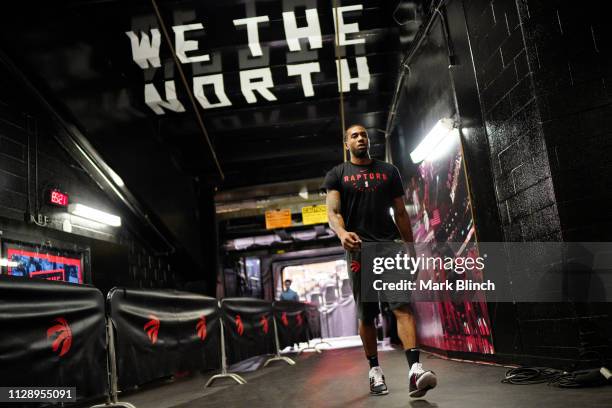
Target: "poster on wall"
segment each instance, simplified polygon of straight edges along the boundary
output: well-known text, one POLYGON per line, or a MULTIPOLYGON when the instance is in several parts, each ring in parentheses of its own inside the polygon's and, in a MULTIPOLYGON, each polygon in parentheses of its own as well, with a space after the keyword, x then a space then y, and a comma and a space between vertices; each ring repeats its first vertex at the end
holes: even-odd
POLYGON ((27 245, 12 243, 6 243, 3 249, 3 253, 6 259, 7 269, 7 274, 14 276, 26 276, 32 278, 60 281, 82 284, 84 283, 82 263, 81 255, 65 251, 55 248, 39 248, 27 245))
MULTIPOLYGON (((419 164, 417 174, 410 179, 408 187, 408 203, 415 243, 420 252, 427 252, 425 256, 479 257, 468 190, 459 135, 458 131, 454 131, 444 138, 432 154, 419 164)), ((472 301, 454 301, 450 298, 442 298, 437 302, 416 302, 419 339, 422 344, 442 350, 483 353, 491 355, 494 351, 486 299, 484 293, 475 293, 472 301)), ((420 270, 419 279, 442 282, 449 275, 443 270, 420 270)), ((476 278, 482 279, 482 271, 476 271, 476 278)))

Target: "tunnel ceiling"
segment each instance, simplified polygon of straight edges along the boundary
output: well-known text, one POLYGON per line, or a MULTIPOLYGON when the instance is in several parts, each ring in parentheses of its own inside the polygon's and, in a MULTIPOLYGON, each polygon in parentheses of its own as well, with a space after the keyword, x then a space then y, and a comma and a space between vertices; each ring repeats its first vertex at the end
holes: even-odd
MULTIPOLYGON (((208 179, 222 189, 318 177, 342 159, 341 129, 332 1, 303 0, 229 1, 156 1, 164 26, 160 24, 152 1, 99 1, 53 2, 53 6, 28 7, 28 2, 1 16, 2 49, 52 105, 80 129, 98 152, 128 185, 139 184, 141 189, 154 189, 157 181, 171 182, 177 173, 208 179), (218 169, 195 112, 199 113, 226 180, 220 182, 218 169), (309 38, 291 40, 293 27, 310 27, 309 38), (178 56, 184 76, 178 71, 174 56, 178 56), (184 82, 195 97, 191 100, 184 82)), ((342 29, 340 53, 343 78, 350 88, 343 96, 347 123, 365 123, 371 136, 373 155, 384 156, 384 129, 394 89, 400 56, 418 28, 419 6, 413 2, 358 0, 338 2, 342 29)))

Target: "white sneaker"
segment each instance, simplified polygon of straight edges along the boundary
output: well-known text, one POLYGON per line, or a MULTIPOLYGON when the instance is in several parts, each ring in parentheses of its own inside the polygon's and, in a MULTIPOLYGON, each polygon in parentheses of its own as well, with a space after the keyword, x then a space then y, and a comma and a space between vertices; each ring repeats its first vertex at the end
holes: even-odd
POLYGON ((383 395, 388 394, 388 390, 385 381, 384 375, 382 369, 378 366, 376 367, 372 367, 369 372, 370 394, 375 395, 383 395))
POLYGON ((421 363, 414 363, 410 369, 409 374, 409 395, 414 398, 423 397, 427 392, 427 391, 433 388, 437 385, 437 379, 435 373, 432 371, 424 371, 421 363))

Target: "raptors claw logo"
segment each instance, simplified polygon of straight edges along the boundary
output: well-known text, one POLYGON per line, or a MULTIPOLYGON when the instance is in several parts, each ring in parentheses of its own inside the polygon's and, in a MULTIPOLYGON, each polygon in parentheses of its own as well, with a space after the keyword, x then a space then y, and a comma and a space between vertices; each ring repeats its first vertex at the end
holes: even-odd
POLYGON ((269 325, 268 320, 266 315, 262 315, 260 322, 262 325, 262 329, 265 334, 267 334, 269 329, 269 325))
POLYGON ((235 320, 236 328, 237 332, 241 337, 244 332, 244 326, 242 321, 240 315, 236 315, 235 320))
POLYGON ((289 325, 288 317, 287 319, 287 313, 285 312, 283 312, 281 316, 281 321, 285 327, 289 325))
POLYGON ((57 336, 52 344, 52 348, 55 353, 61 345, 61 349, 59 355, 61 357, 63 356, 70 350, 72 342, 72 333, 70 327, 67 322, 65 318, 59 317, 53 320, 58 323, 47 330, 47 337, 48 339, 57 334, 57 336))
POLYGON ((157 342, 159 328, 160 326, 160 322, 158 318, 154 315, 153 314, 149 315, 150 320, 144 325, 144 329, 153 345, 157 342))
POLYGON ((350 267, 352 272, 357 273, 360 271, 360 264, 358 261, 354 260, 351 263, 350 267))
POLYGON ((206 319, 204 315, 202 315, 200 319, 198 321, 196 327, 197 334, 200 339, 203 340, 206 338, 207 332, 206 319))

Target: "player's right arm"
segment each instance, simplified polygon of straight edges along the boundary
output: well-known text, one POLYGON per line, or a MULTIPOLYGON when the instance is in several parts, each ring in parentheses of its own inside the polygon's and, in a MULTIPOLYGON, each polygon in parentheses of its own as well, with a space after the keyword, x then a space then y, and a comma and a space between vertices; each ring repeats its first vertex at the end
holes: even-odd
POLYGON ((328 219, 330 227, 338 236, 343 246, 346 250, 358 250, 360 247, 361 241, 357 233, 346 231, 344 220, 341 214, 341 207, 340 192, 332 189, 328 189, 326 199, 328 219))

